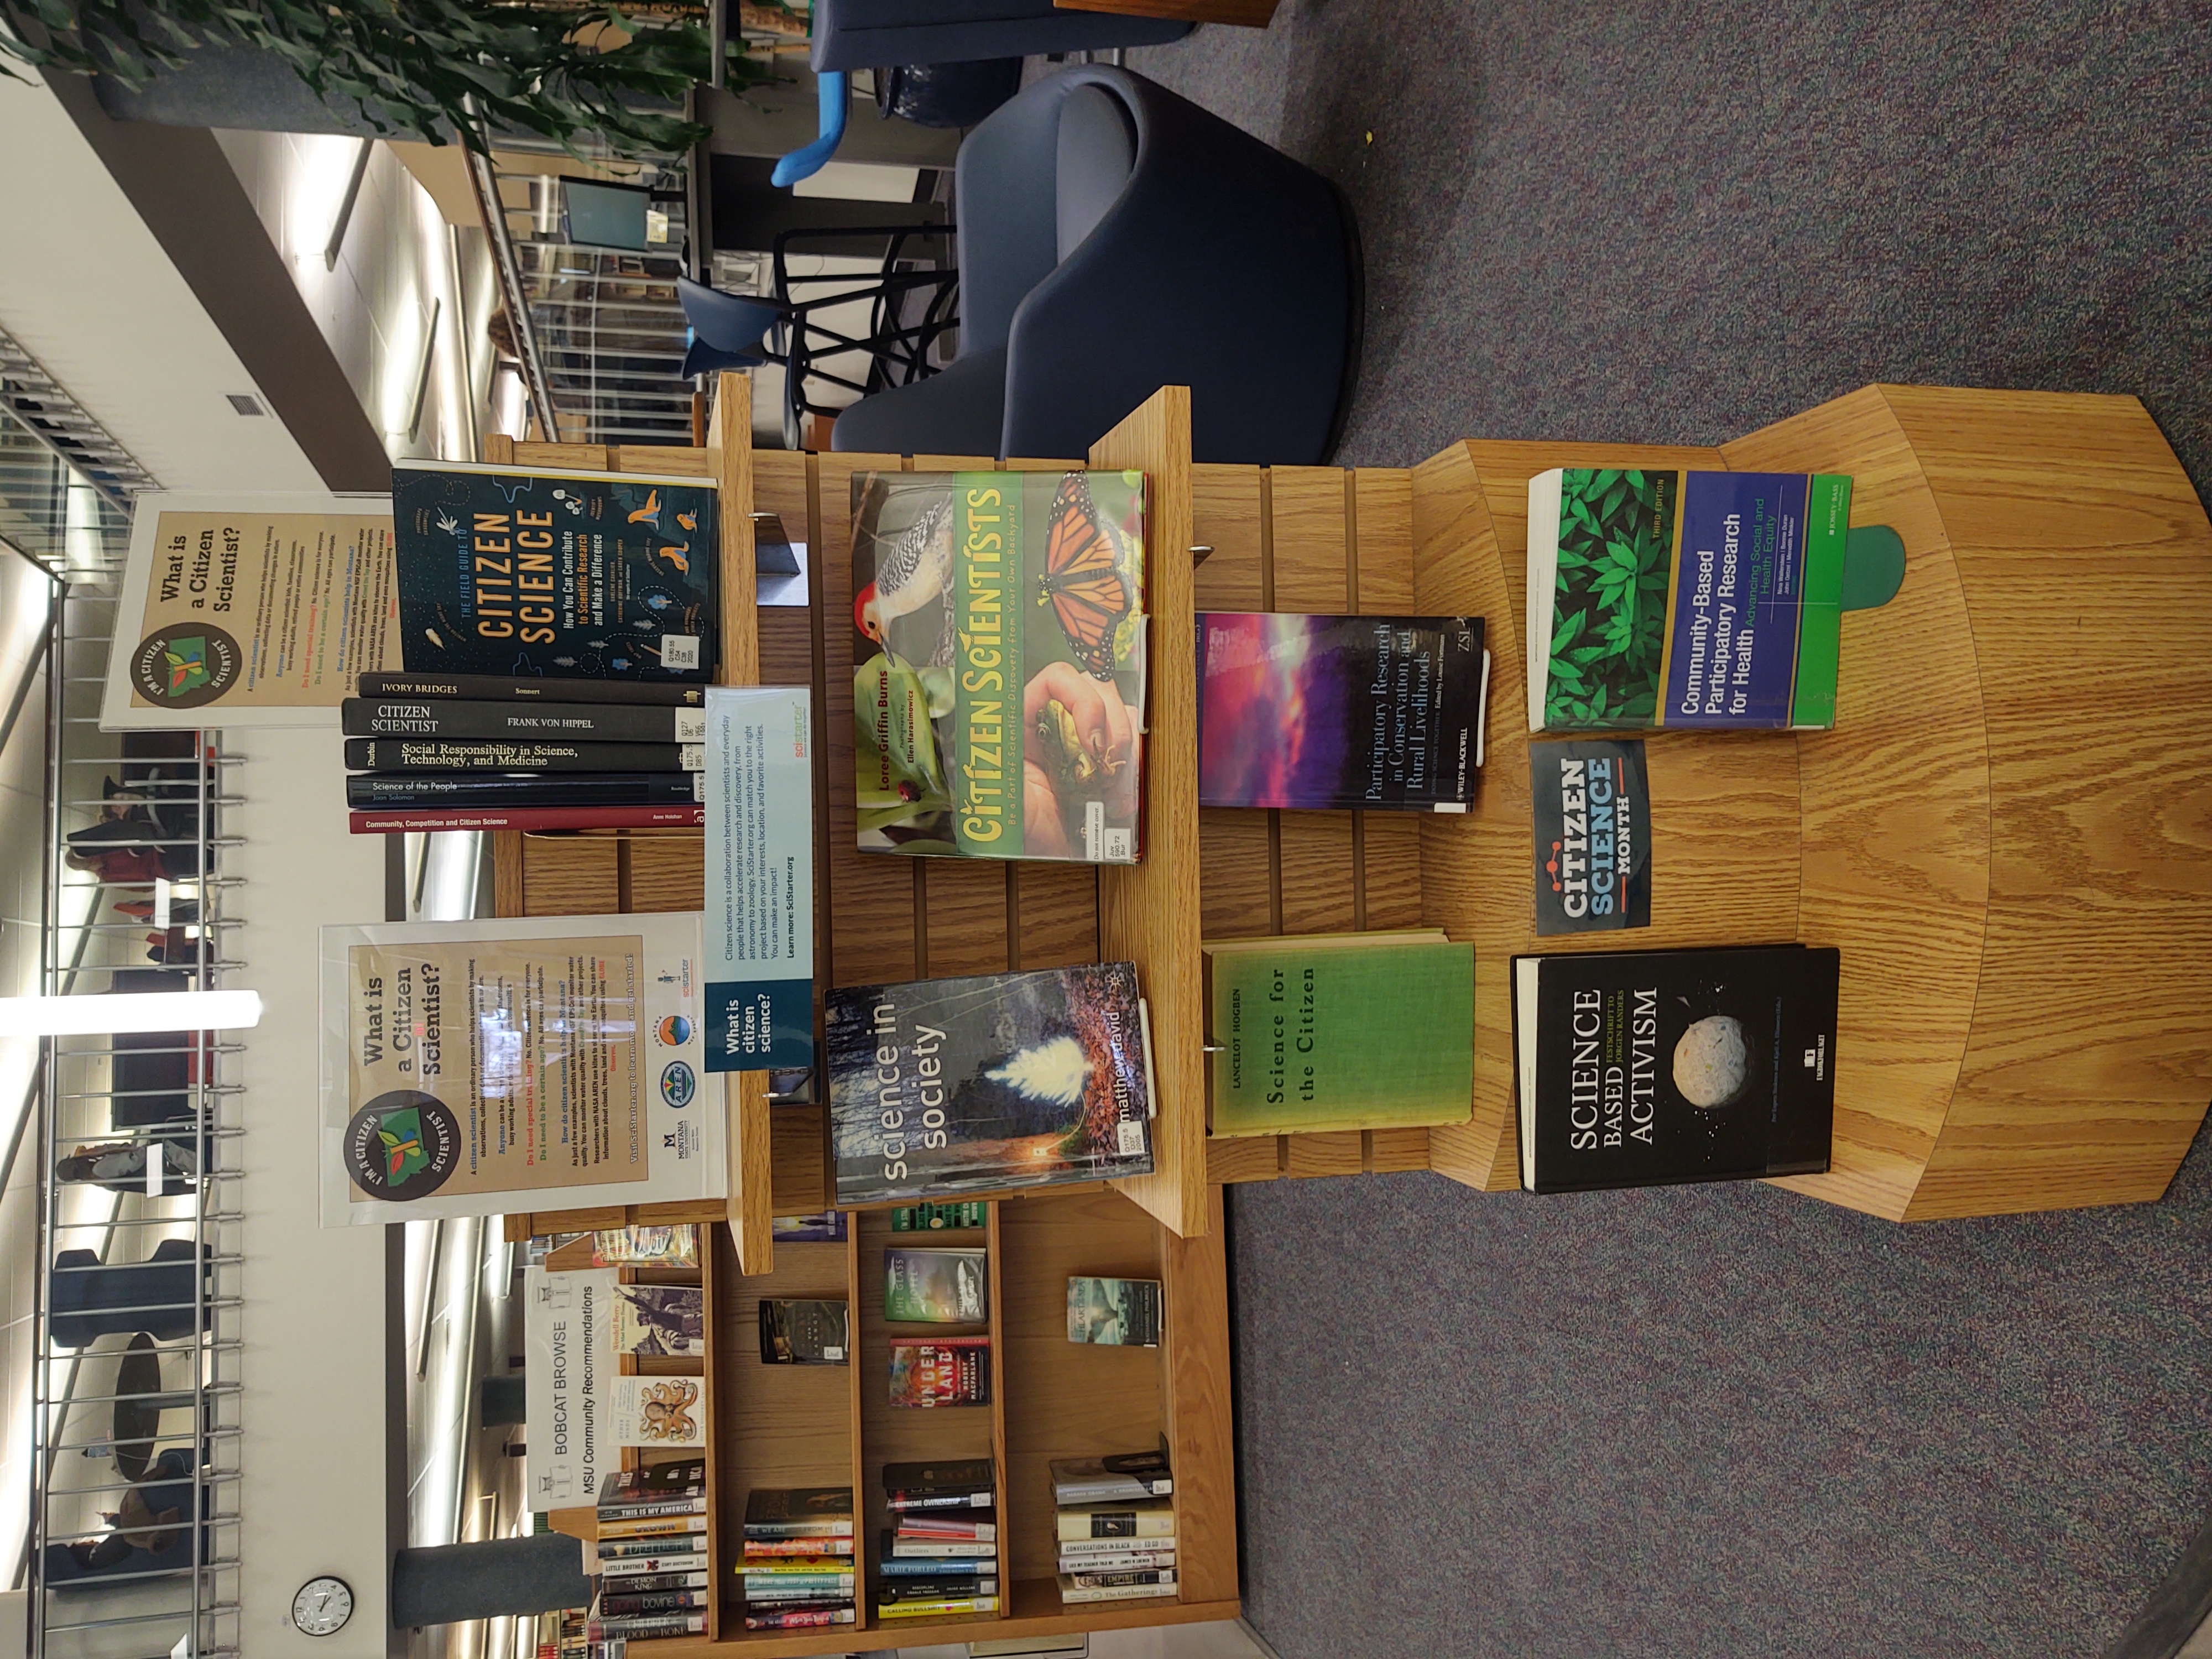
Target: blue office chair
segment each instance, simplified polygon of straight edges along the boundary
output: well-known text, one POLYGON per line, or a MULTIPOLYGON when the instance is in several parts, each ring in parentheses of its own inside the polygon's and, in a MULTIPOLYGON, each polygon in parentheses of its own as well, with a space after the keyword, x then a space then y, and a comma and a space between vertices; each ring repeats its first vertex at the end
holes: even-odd
POLYGON ((1190 386, 1196 460, 1287 465, 1322 463, 1334 450, 1355 379, 1363 308, 1359 243, 1349 205, 1328 180, 1155 83, 1121 69, 1078 65, 1028 88, 972 131, 957 157, 958 262, 962 287, 960 356, 933 377, 869 395, 841 414, 831 434, 836 450, 1075 457, 1164 383, 1190 386))
POLYGON ((783 309, 773 301, 726 293, 679 276, 677 279, 678 295, 693 337, 678 374, 686 379, 699 374, 757 366, 769 359, 764 337, 784 316, 783 309))

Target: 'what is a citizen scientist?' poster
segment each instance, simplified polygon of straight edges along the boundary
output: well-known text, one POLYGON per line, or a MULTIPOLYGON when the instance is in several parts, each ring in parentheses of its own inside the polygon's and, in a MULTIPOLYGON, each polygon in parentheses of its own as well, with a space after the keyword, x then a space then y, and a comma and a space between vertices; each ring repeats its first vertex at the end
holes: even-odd
POLYGON ((721 1103, 702 1099, 698 915, 671 914, 325 927, 321 933, 321 1216, 325 1226, 724 1197, 726 1189, 721 1103))

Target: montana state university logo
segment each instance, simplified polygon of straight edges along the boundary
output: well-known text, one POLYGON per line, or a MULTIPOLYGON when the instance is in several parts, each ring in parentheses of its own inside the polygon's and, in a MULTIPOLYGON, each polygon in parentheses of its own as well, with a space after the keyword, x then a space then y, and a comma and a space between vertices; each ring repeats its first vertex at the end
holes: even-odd
POLYGON ((366 1196, 380 1200, 402 1201, 427 1196, 437 1190, 454 1170, 459 1151, 459 1124, 453 1112, 435 1097, 418 1091, 402 1089, 381 1094, 355 1114, 345 1129, 343 1156, 348 1176, 366 1196))
POLYGON ((240 678, 242 657, 235 639, 222 629, 195 621, 166 627, 145 637, 131 658, 131 676, 137 695, 147 702, 161 707, 185 709, 211 702, 224 695, 240 678))

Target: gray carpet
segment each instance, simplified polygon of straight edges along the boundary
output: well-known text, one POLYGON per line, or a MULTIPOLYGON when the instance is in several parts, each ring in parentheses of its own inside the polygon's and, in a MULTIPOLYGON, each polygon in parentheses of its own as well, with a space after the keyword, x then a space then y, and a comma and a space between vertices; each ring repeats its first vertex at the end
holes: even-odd
MULTIPOLYGON (((1414 1656, 2051 1656, 2096 1654, 2125 1626, 2212 1505, 2212 1152, 2202 1142, 2163 1205, 1901 1229, 1753 1185, 1562 1199, 1476 1195, 1430 1176, 1238 1188, 1233 1199, 1249 1612, 1285 1659, 1414 1656)), ((1421 0, 1288 0, 1267 33, 1212 29, 1132 63, 1332 175, 1352 194, 1366 237, 1370 300, 1365 367, 1340 461, 1403 465, 1462 435, 1718 442, 1873 380, 2135 392, 2149 405, 2203 492, 2212 477, 2212 9, 2198 6, 1530 6, 1421 0)))

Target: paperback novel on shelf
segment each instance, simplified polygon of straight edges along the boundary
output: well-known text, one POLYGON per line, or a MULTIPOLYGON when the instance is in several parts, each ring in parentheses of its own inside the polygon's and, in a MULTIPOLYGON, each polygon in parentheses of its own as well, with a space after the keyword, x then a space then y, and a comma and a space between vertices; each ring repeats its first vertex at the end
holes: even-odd
POLYGON ((718 493, 709 479, 625 473, 568 473, 513 466, 402 463, 394 466, 392 502, 404 665, 410 674, 472 674, 706 682, 714 677, 719 629, 718 493))
POLYGON ((1074 1505, 1096 1503, 1131 1502, 1171 1493, 1173 1486, 1170 1460, 1164 1449, 1081 1459, 1054 1460, 1049 1465, 1056 1504, 1074 1505))
POLYGON ((1486 681, 1483 618, 1203 612, 1198 615, 1200 801, 1204 806, 1464 811, 1474 796, 1486 681))
POLYGON ((851 1487, 812 1487, 809 1488, 754 1488, 749 1492, 742 1528, 749 1547, 754 1541, 803 1538, 851 1538, 854 1528, 853 1492, 851 1487))
POLYGON ((696 1376, 618 1376, 612 1379, 604 1431, 614 1445, 653 1448, 706 1445, 707 1415, 702 1380, 696 1376))
POLYGON ((699 1286, 617 1284, 613 1289, 616 1345, 618 1352, 639 1356, 703 1359, 706 1352, 704 1292, 699 1286))
POLYGON ((1540 474, 1529 481, 1527 631, 1529 730, 1557 732, 1621 728, 1823 728, 1833 726, 1839 651, 1843 569, 1852 480, 1838 475, 1568 468, 1540 474))
POLYGON ((987 1252, 983 1249, 928 1249, 895 1248, 884 1251, 884 1318, 896 1322, 981 1324, 988 1320, 987 1252))
POLYGON ((988 1508, 994 1503, 995 1465, 987 1457, 943 1462, 911 1462, 884 1464, 882 1474, 887 1507, 893 1511, 911 1510, 988 1508))
POLYGON ((1522 1187, 1534 1192, 1562 1192, 1818 1172, 1828 1168, 1834 1104, 1839 954, 1834 950, 1788 945, 1515 957, 1512 986, 1522 1187))
POLYGON ((771 1224, 772 1237, 778 1243, 844 1243, 847 1237, 848 1222, 845 1212, 831 1209, 804 1215, 774 1218, 771 1224))
POLYGON ((351 834, 434 833, 453 831, 537 833, 563 830, 698 829, 705 823, 704 805, 511 806, 395 808, 349 811, 348 826, 351 834))
POLYGON ((1152 1170, 1151 1048, 1133 963, 1120 963, 828 991, 823 1008, 840 1205, 1145 1174, 1152 1170))
POLYGON ((988 1405, 991 1398, 990 1341, 987 1337, 949 1337, 915 1342, 894 1342, 890 1345, 890 1401, 892 1405, 915 1407, 967 1407, 988 1405))
POLYGON ((847 1363, 849 1348, 848 1304, 841 1300, 763 1298, 759 1304, 757 1316, 761 1363, 771 1364, 842 1364, 847 1363))
POLYGON ((602 1520, 641 1514, 706 1513, 705 1466, 701 1458, 659 1462, 647 1468, 614 1471, 600 1484, 596 1510, 602 1520))
POLYGON ((596 805, 647 806, 703 803, 705 794, 702 773, 693 770, 657 774, 565 772, 535 774, 469 771, 453 773, 407 771, 392 774, 353 774, 346 779, 347 805, 356 810, 596 805))
POLYGON ((855 763, 860 845, 868 850, 1129 864, 1141 856, 1146 670, 1145 478, 1137 472, 867 473, 852 477, 855 763))
POLYGON ((1070 1277, 1066 1289, 1066 1329, 1069 1341, 1113 1346, 1158 1346, 1161 1339, 1163 1305, 1161 1282, 1157 1280, 1070 1277))
POLYGON ((1218 1137, 1441 1124, 1465 1121, 1473 1095, 1474 1029, 1473 946, 1418 930, 1407 933, 1277 937, 1206 942, 1205 967, 1210 1032, 1209 1105, 1211 1130, 1218 1137))
POLYGON ((891 1228, 894 1232, 979 1230, 988 1225, 987 1206, 979 1200, 939 1204, 925 1203, 897 1206, 890 1212, 891 1228))
POLYGON ((1146 1540, 1176 1536, 1175 1512, 1172 1504, 1162 1498, 1128 1502, 1062 1506, 1056 1512, 1056 1536, 1063 1541, 1118 1540, 1146 1540))

